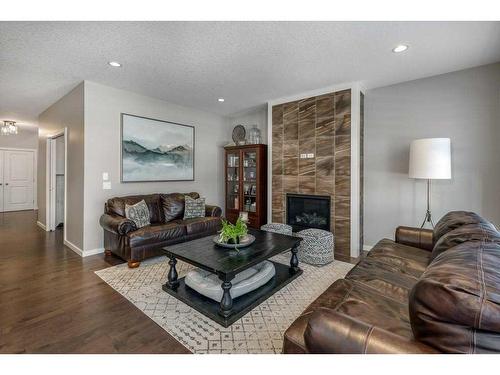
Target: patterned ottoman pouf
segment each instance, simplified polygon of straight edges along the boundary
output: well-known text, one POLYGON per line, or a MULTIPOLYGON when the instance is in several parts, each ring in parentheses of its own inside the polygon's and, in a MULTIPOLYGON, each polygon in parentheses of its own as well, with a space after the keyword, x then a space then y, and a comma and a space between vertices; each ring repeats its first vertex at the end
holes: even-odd
POLYGON ((292 227, 290 225, 279 223, 271 223, 263 225, 262 225, 260 229, 266 231, 271 232, 288 235, 292 236, 293 235, 292 231, 292 227))
POLYGON ((298 256, 300 261, 313 265, 323 265, 332 262, 334 259, 334 239, 332 233, 324 230, 316 229, 310 229, 299 231, 296 235, 303 238, 298 249, 298 256))

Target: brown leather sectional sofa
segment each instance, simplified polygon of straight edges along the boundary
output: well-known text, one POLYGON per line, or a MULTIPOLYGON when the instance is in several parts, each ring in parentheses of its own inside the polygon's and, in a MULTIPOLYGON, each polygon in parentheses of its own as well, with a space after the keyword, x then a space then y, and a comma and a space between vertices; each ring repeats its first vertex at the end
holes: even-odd
POLYGON ((284 353, 500 353, 500 234, 493 225, 476 214, 469 212, 457 211, 446 214, 438 223, 433 231, 406 227, 397 227, 395 241, 383 239, 342 279, 335 282, 315 301, 304 312, 284 334, 284 353))
POLYGON ((111 198, 106 202, 104 213, 100 219, 100 223, 104 230, 104 243, 106 255, 114 254, 128 261, 129 268, 137 267, 144 259, 162 254, 162 248, 167 245, 186 241, 214 234, 221 228, 221 208, 217 206, 206 205, 205 217, 199 218, 194 218, 183 220, 184 213, 185 195, 189 195, 194 199, 200 198, 198 193, 192 192, 187 194, 178 193, 141 195, 111 198), (138 229, 133 222, 125 217, 125 204, 132 205, 144 199, 148 206, 151 225, 138 229))

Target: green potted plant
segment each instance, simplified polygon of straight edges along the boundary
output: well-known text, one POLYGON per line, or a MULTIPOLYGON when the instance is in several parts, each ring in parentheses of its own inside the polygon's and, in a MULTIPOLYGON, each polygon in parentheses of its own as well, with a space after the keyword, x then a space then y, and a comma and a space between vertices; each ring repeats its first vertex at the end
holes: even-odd
POLYGON ((222 229, 220 232, 219 241, 223 243, 234 244, 239 244, 241 239, 242 239, 248 234, 248 229, 246 223, 239 217, 235 224, 231 224, 226 220, 222 219, 222 229))

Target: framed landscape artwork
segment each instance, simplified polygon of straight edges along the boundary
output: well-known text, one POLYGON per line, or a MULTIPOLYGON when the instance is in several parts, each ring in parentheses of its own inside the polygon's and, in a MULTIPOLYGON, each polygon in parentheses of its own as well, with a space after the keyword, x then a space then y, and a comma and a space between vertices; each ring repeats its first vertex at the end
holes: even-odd
POLYGON ((121 182, 182 181, 194 180, 194 127, 181 124, 121 113, 121 182))

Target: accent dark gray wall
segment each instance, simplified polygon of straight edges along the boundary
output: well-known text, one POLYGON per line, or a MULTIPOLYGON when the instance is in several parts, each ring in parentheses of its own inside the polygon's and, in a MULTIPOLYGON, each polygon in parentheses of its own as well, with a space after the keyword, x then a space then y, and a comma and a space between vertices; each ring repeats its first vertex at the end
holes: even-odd
POLYGON ((435 222, 448 211, 461 209, 475 211, 500 226, 500 63, 484 66, 370 90, 366 93, 365 143, 365 245, 373 245, 383 237, 393 238, 395 228, 399 225, 420 226, 425 212, 426 197, 425 180, 408 179, 409 145, 412 139, 432 137, 450 137, 452 145, 452 180, 434 181, 432 193, 432 209, 435 222))

